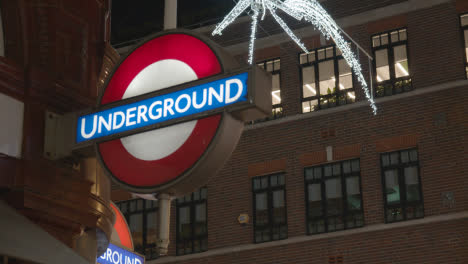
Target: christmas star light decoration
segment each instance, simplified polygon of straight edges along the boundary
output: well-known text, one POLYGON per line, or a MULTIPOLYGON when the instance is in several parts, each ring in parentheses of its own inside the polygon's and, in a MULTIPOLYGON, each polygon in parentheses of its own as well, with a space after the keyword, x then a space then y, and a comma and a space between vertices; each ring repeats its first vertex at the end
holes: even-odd
POLYGON ((253 59, 254 47, 259 16, 262 14, 262 21, 268 10, 276 21, 291 38, 304 52, 308 53, 307 49, 301 41, 286 24, 276 13, 278 9, 283 11, 299 21, 304 20, 312 24, 324 35, 327 40, 333 39, 337 46, 341 51, 344 58, 353 71, 361 85, 369 102, 374 114, 378 111, 373 99, 370 94, 367 83, 362 73, 362 69, 359 62, 348 43, 341 34, 342 30, 320 4, 315 0, 240 0, 225 18, 216 27, 211 35, 221 35, 223 30, 235 20, 239 16, 250 7, 252 20, 250 41, 249 46, 249 64, 253 64, 253 59))

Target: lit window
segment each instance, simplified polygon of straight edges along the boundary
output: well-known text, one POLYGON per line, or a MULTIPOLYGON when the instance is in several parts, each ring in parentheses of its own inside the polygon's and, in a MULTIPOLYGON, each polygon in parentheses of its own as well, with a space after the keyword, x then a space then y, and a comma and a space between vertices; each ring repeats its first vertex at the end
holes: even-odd
POLYGON ((302 112, 305 113, 351 103, 355 102, 355 95, 353 81, 353 75, 351 69, 342 56, 341 52, 334 46, 310 51, 308 54, 304 53, 300 54, 301 73, 302 79, 302 112))
POLYGON ((307 226, 308 234, 314 234, 328 232, 359 227, 364 225, 361 190, 360 185, 360 168, 359 159, 345 161, 312 167, 305 169, 306 196, 307 202, 306 206, 307 212, 307 226))
POLYGON ((464 37, 465 61, 465 67, 467 75, 468 77, 468 14, 466 14, 461 16, 461 24, 463 32, 464 37))
POLYGON ((157 201, 154 201, 139 199, 132 200, 116 203, 122 213, 125 217, 130 229, 134 245, 135 251, 145 256, 147 260, 159 257, 156 251, 157 223, 157 201))
POLYGON ((372 37, 372 43, 375 61, 374 62, 374 69, 375 81, 377 82, 375 94, 378 97, 387 96, 400 93, 411 90, 412 86, 407 51, 407 29, 400 29, 376 35, 372 37))
POLYGON ((4 37, 3 24, 3 20, 1 16, 1 8, 0 11, 0 56, 5 56, 5 48, 4 37))
POLYGON ((281 84, 280 71, 280 59, 273 59, 269 60, 256 64, 261 68, 272 74, 272 86, 271 90, 272 100, 272 118, 274 119, 282 116, 283 110, 281 104, 282 100, 281 99, 281 89, 280 82, 281 84))
POLYGON ((266 242, 276 240, 287 239, 286 203, 284 174, 273 174, 275 175, 261 176, 253 178, 254 219, 254 239, 255 243, 266 242))
POLYGON ((207 188, 202 188, 194 193, 192 193, 176 200, 177 224, 176 243, 177 251, 177 255, 183 255, 201 252, 207 250, 207 211, 206 204, 207 188))
POLYGON ((385 208, 385 219, 387 223, 408 220, 416 218, 422 218, 424 215, 422 199, 422 192, 420 183, 419 170, 418 153, 416 149, 405 150, 381 154, 381 160, 385 208))

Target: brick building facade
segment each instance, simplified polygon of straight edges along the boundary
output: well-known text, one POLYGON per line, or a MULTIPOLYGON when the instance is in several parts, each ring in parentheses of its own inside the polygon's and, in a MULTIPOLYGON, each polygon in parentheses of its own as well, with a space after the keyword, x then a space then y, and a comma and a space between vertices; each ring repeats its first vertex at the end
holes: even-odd
MULTIPOLYGON (((390 61, 373 76, 378 114, 374 116, 356 80, 352 84, 354 95, 344 94, 346 103, 342 103, 339 91, 337 97, 318 98, 315 112, 303 105, 305 84, 300 58, 301 52, 269 17, 260 24, 263 28, 257 41, 256 61, 280 59, 280 104, 282 115, 274 119, 247 125, 238 146, 223 170, 206 184, 206 199, 198 192, 189 198, 205 205, 181 211, 188 199, 175 201, 172 210, 170 256, 146 261, 150 263, 468 263, 468 97, 467 64, 468 34, 463 31, 468 22, 462 18, 468 11, 468 2, 464 0, 359 1, 325 0, 323 5, 346 31, 361 45, 375 56, 382 45, 388 48, 390 61), (258 234, 262 209, 266 215, 268 234, 258 234), (400 55, 392 42, 406 45, 406 60, 397 61, 400 55), (388 65, 390 88, 380 88, 388 65), (182 241, 184 224, 192 224, 188 240, 182 241), (247 224, 240 224, 237 217, 246 213, 250 218, 247 224), (381 37, 379 45, 372 41, 386 32, 388 36, 386 43, 381 37), (407 30, 399 38, 393 39, 395 31, 407 30), (399 86, 398 80, 409 80, 409 86, 399 86), (206 223, 204 230, 192 222, 206 223), (269 180, 265 187, 260 179, 269 180), (259 202, 263 193, 266 201, 259 202), (207 217, 198 217, 205 211, 207 217)), ((225 34, 214 39, 242 61, 246 61, 249 21, 244 17, 237 23, 227 28, 225 34)), ((290 22, 311 50, 330 47, 308 24, 290 22)), ((155 226, 147 218, 134 225, 136 241, 142 240, 141 250, 146 251, 148 259, 154 258, 148 250, 152 245, 146 226, 155 226)), ((127 210, 139 200, 121 203, 130 198, 129 194, 115 189, 112 198, 127 210)), ((370 64, 361 52, 361 62, 366 76, 381 66, 370 64)), ((213 26, 195 29, 208 35, 213 26)), ((319 75, 314 84, 319 88, 323 80, 319 75)), ((319 61, 314 67, 322 67, 319 61)), ((335 72, 338 79, 343 77, 335 72)))

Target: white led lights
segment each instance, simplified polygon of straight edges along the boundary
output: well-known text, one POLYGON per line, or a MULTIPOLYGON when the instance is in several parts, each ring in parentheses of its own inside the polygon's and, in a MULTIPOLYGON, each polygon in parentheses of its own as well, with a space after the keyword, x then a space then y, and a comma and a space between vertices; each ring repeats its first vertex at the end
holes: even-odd
POLYGON ((281 10, 300 21, 304 20, 313 24, 327 39, 333 39, 337 46, 341 51, 344 58, 348 64, 353 70, 364 91, 372 109, 374 114, 378 111, 373 99, 370 94, 367 83, 362 73, 361 65, 347 42, 341 34, 342 30, 316 0, 240 0, 227 16, 216 27, 211 35, 221 35, 223 30, 229 25, 243 12, 249 7, 253 10, 251 35, 249 47, 249 64, 253 64, 253 57, 255 37, 259 14, 262 12, 262 20, 268 10, 283 29, 299 47, 307 53, 309 52, 305 46, 286 24, 276 13, 277 9, 281 10))

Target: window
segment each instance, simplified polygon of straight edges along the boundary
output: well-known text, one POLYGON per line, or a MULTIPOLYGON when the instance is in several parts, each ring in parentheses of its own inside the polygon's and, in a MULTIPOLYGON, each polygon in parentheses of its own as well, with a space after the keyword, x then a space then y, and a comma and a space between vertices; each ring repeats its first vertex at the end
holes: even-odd
POLYGON ((355 102, 355 96, 353 80, 353 75, 351 69, 343 57, 340 50, 333 46, 322 48, 311 51, 307 54, 303 53, 299 56, 301 68, 302 86, 302 112, 305 113, 351 103, 355 102))
POLYGON ((381 154, 381 159, 382 171, 385 208, 385 219, 387 223, 413 219, 416 218, 422 218, 424 215, 423 209, 422 194, 420 183, 418 159, 418 153, 416 149, 413 149, 381 154))
POLYGON ((460 17, 462 29, 463 31, 465 56, 465 67, 467 75, 468 77, 468 14, 465 14, 460 17))
POLYGON ((372 38, 372 42, 374 57, 374 75, 377 83, 375 93, 377 97, 387 96, 397 94, 408 91, 412 89, 412 82, 411 82, 409 65, 407 53, 407 29, 400 29, 373 36, 372 38))
POLYGON ((315 234, 353 228, 362 227, 364 223, 360 177, 360 164, 359 159, 345 161, 307 168, 305 170, 307 223, 307 230, 308 234, 315 234))
POLYGON ((272 118, 275 119, 281 117, 283 113, 283 109, 281 105, 281 90, 280 85, 281 81, 280 76, 280 59, 278 58, 276 59, 269 60, 256 64, 261 68, 272 74, 272 93, 271 91, 272 97, 272 118))
POLYGON ((253 196, 254 202, 253 206, 254 210, 254 239, 255 243, 259 243, 264 242, 283 239, 287 238, 287 221, 286 217, 285 184, 284 174, 273 174, 275 175, 263 176, 253 178, 253 196))
POLYGON ((207 188, 203 188, 193 193, 176 200, 177 224, 176 240, 177 255, 182 255, 201 252, 207 250, 207 210, 206 206, 207 188))
POLYGON ((1 14, 1 8, 0 10, 0 56, 4 57, 5 55, 5 48, 4 37, 3 26, 3 22, 1 14))
POLYGON ((132 235, 135 251, 143 255, 148 259, 154 259, 158 257, 156 250, 157 224, 157 201, 137 199, 117 203, 117 205, 125 217, 130 229, 132 235))

